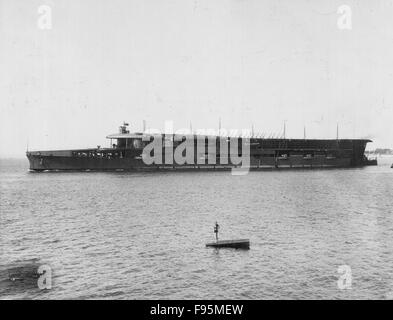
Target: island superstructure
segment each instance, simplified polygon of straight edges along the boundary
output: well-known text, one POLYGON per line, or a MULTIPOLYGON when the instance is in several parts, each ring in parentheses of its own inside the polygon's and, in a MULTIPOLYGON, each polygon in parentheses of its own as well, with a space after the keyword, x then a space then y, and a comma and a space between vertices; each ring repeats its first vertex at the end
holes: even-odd
MULTIPOLYGON (((179 164, 172 160, 166 162, 168 155, 166 148, 174 149, 185 140, 186 135, 176 135, 154 134, 143 132, 129 132, 127 122, 119 127, 119 132, 105 137, 111 141, 111 147, 107 148, 100 147, 84 149, 41 151, 27 151, 26 155, 30 163, 30 171, 67 170, 81 171, 86 170, 97 171, 184 170, 222 170, 231 169, 239 165, 231 162, 230 157, 226 164, 220 161, 223 157, 220 143, 227 140, 229 145, 234 138, 218 136, 204 136, 193 134, 187 137, 195 139, 193 156, 195 161, 191 163, 179 164), (160 163, 147 164, 143 157, 144 148, 154 139, 162 139, 162 153, 164 160, 160 163), (214 157, 217 161, 208 161, 214 157), (196 148, 202 144, 204 148, 196 148)), ((250 136, 247 140, 249 147, 249 170, 292 168, 336 168, 364 166, 370 164, 364 153, 366 146, 372 140, 364 139, 296 139, 274 138, 263 138, 250 136)), ((240 147, 244 137, 238 137, 239 153, 241 153, 240 147)))

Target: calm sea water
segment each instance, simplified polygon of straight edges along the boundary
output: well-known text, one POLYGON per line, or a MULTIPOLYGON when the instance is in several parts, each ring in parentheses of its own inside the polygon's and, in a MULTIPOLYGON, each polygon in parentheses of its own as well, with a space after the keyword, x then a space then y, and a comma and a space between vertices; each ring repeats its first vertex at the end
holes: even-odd
POLYGON ((389 169, 393 158, 379 158, 380 166, 355 169, 277 171, 252 172, 245 176, 233 176, 226 172, 142 173, 29 173, 27 160, 1 160, 0 165, 0 241, 0 299, 102 299, 106 298, 125 299, 278 299, 323 298, 358 299, 393 298, 393 169, 389 169), (41 290, 35 285, 29 285, 19 278, 10 280, 10 275, 17 269, 35 267, 44 264, 50 266, 52 273, 52 289, 41 290), (220 235, 221 239, 250 238, 251 250, 215 249, 205 248, 205 243, 214 240, 213 226, 216 220, 221 226, 220 235), (340 265, 349 265, 352 275, 351 289, 339 289, 337 282, 340 276, 338 269, 340 265))

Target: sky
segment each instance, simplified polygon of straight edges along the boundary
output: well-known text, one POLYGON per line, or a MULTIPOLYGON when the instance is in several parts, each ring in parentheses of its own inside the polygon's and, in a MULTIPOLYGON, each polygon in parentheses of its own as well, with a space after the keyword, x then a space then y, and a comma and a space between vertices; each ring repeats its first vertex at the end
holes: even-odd
POLYGON ((374 140, 369 149, 380 147, 393 148, 393 2, 389 0, 361 0, 355 1, 307 0, 110 0, 0 0, 0 157, 23 157, 27 147, 31 150, 82 148, 109 145, 104 136, 116 132, 123 121, 130 122, 131 131, 141 131, 143 119, 149 128, 163 130, 166 120, 173 121, 175 129, 188 128, 191 122, 194 129, 217 128, 220 117, 222 127, 228 129, 249 129, 253 125, 256 131, 280 135, 286 122, 286 138, 302 138, 305 126, 307 138, 336 138, 336 126, 338 122, 340 138, 368 138, 374 140), (345 3, 351 10, 351 29, 342 29, 337 22, 343 15, 337 9, 345 3), (50 9, 51 23, 41 20, 49 11, 42 11, 42 5, 50 9))

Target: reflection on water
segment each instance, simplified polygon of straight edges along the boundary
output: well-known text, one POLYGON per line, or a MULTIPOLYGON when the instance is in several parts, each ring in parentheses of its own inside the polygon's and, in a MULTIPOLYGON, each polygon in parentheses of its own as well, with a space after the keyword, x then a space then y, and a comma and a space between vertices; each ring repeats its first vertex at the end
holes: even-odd
POLYGON ((242 299, 357 298, 388 298, 393 296, 392 256, 393 240, 393 172, 390 159, 380 159, 380 166, 354 169, 250 172, 247 176, 233 176, 228 172, 138 173, 44 173, 36 174, 27 172, 27 160, 0 160, 1 209, 0 298, 28 298, 66 298, 167 299, 171 298, 242 299), (21 288, 10 284, 9 271, 16 266, 36 266, 44 262, 53 268, 54 283, 51 290, 42 291, 30 286, 21 288), (213 226, 216 220, 220 223, 220 239, 249 238, 252 243, 249 251, 205 248, 205 243, 214 240, 213 226), (338 267, 342 265, 349 265, 352 271, 352 290, 339 290, 337 284, 339 278, 338 267))

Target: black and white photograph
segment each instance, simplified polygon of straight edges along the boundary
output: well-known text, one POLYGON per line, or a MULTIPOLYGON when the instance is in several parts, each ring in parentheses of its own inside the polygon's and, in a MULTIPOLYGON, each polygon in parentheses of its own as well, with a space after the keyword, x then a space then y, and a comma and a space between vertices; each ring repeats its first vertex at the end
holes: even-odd
POLYGON ((143 319, 229 317, 240 318, 248 312, 247 301, 288 300, 392 300, 393 292, 393 0, 0 0, 0 300, 146 300, 143 319))

